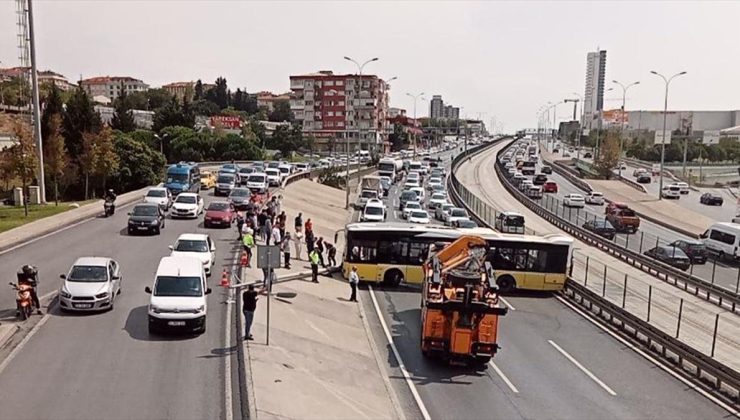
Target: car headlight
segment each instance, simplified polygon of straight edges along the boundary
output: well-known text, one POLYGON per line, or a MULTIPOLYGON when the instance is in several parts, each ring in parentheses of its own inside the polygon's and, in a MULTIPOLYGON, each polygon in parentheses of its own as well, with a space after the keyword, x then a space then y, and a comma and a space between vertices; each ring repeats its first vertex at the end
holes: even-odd
POLYGON ((100 299, 107 298, 109 294, 107 292, 103 292, 96 295, 95 296, 96 299, 100 299))
POLYGON ((209 266, 211 262, 209 258, 207 261, 206 259, 203 263, 203 266, 209 266))
POLYGON ((63 289, 61 290, 60 291, 60 295, 64 298, 71 298, 71 294, 65 290, 63 289))
POLYGON ((197 308, 196 307, 196 312, 201 312, 205 311, 205 305, 202 305, 197 308))
POLYGON ((149 308, 149 310, 152 312, 156 313, 160 313, 160 308, 156 307, 158 306, 152 305, 150 303, 149 308))
POLYGON ((156 225, 160 223, 159 222, 157 219, 155 219, 150 222, 152 225, 156 225))
POLYGON ((135 225, 136 223, 135 221, 129 220, 128 223, 130 225, 135 225))

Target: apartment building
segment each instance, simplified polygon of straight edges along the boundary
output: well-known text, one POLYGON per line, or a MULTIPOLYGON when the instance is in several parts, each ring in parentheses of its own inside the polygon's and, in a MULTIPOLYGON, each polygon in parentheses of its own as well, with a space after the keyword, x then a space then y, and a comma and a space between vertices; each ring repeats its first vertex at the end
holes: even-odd
POLYGON ((331 71, 321 71, 316 73, 290 76, 290 104, 296 120, 302 124, 304 133, 312 135, 316 138, 316 149, 327 150, 331 139, 347 141, 351 150, 375 150, 382 151, 389 148, 388 137, 388 83, 374 75, 339 74, 335 74, 331 71))
POLYGON ((583 127, 587 129, 596 128, 598 124, 596 122, 603 108, 606 64, 606 50, 597 50, 599 51, 587 53, 587 63, 583 111, 583 127))
POLYGON ((290 92, 279 94, 275 94, 271 92, 267 91, 261 91, 256 94, 257 106, 261 108, 264 107, 271 113, 274 109, 274 104, 279 101, 289 101, 291 96, 290 92))
MULTIPOLYGON (((44 85, 46 83, 51 83, 61 90, 66 91, 75 87, 74 83, 70 83, 66 77, 51 70, 45 70, 41 71, 38 71, 38 81, 40 85, 44 85)), ((0 81, 8 81, 16 77, 23 77, 27 78, 30 77, 30 67, 14 67, 10 68, 4 68, 0 69, 0 81)))
POLYGON ((80 83, 81 87, 86 91, 89 96, 93 98, 99 96, 103 96, 112 101, 119 97, 122 91, 128 94, 136 92, 148 90, 149 86, 141 80, 126 76, 122 77, 116 76, 102 76, 81 80, 80 83))

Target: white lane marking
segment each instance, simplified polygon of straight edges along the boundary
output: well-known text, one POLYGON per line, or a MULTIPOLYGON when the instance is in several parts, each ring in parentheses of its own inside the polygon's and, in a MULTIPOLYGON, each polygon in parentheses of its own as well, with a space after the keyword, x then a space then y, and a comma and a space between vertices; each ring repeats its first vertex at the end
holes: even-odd
POLYGON ((508 307, 513 311, 515 311, 516 310, 514 306, 512 305, 506 300, 501 296, 499 296, 499 299, 508 307))
POLYGON ((385 335, 389 343, 407 384, 420 410, 424 420, 431 420, 431 418, 409 374, 393 340, 380 309, 372 287, 370 284, 368 288, 374 308, 378 317, 385 335))
MULTIPOLYGON (((59 233, 76 227, 96 219, 98 216, 97 212, 96 214, 84 219, 38 237, 24 241, 12 247, 2 251, 0 251, 0 256, 10 252, 51 236, 59 233)), ((135 200, 134 202, 128 203, 118 207, 118 209, 122 209, 131 205, 139 203, 135 200)))
POLYGON ((555 295, 557 299, 591 323, 628 347, 633 351, 646 359, 667 373, 680 381, 703 396, 727 411, 734 416, 740 418, 740 411, 730 406, 703 389, 697 386, 687 379, 673 371, 672 369, 639 348, 613 331, 597 322, 584 312, 562 297, 555 295))
POLYGON ((0 375, 14 358, 25 346, 30 340, 40 329, 48 320, 50 317, 49 313, 47 312, 32 329, 23 339, 11 352, 8 356, 0 365, 0 375))
POLYGON ((618 395, 612 389, 597 377, 584 366, 552 340, 547 341, 582 371, 605 390, 613 396, 618 395))
POLYGON ((488 362, 490 363, 489 364, 496 372, 511 390, 511 391, 515 393, 519 393, 519 391, 513 384, 509 379, 492 360, 488 362))

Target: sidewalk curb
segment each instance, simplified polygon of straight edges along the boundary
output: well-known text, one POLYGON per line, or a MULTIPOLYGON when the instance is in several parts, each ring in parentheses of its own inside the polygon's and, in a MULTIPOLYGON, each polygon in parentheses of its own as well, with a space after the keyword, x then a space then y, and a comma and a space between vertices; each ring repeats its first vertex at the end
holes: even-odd
MULTIPOLYGON (((239 340, 239 336, 242 332, 237 330, 237 344, 243 348, 244 354, 243 352, 245 371, 247 396, 249 412, 249 420, 256 420, 258 417, 256 398, 254 388, 254 383, 252 375, 253 370, 251 364, 250 346, 248 345, 246 340, 239 340)), ((244 267, 240 267, 240 275, 242 279, 245 278, 244 273, 244 267)), ((240 299, 240 298, 237 292, 235 299, 240 299)), ((236 316, 241 317, 242 313, 237 313, 236 316)))
POLYGON ((16 332, 20 330, 20 326, 11 324, 10 328, 4 329, 4 332, 0 333, 0 348, 4 347, 12 338, 16 333, 16 332))

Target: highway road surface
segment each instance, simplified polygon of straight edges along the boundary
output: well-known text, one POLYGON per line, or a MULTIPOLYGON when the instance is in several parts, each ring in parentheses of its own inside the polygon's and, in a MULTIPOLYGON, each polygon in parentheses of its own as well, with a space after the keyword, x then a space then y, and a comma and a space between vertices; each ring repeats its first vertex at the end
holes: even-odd
MULTIPOLYGON (((226 321, 225 293, 218 285, 222 266, 231 263, 235 229, 203 229, 201 216, 198 220, 167 220, 161 236, 127 236, 127 209, 121 208, 109 219, 97 218, 0 256, 0 264, 9 275, 23 264, 33 264, 39 266, 41 279, 40 296, 57 290, 60 284, 59 274, 66 272, 78 256, 109 256, 120 262, 123 274, 122 293, 116 300, 114 310, 104 313, 78 314, 61 313, 57 305, 46 315, 11 359, 6 359, 0 372, 0 417, 11 419, 203 419, 232 418, 225 408, 226 397, 232 395, 231 378, 225 370, 227 357, 236 366, 235 356, 225 341, 226 321), (208 298, 207 332, 200 336, 151 336, 147 329, 147 307, 150 295, 144 292, 144 286, 151 286, 160 257, 169 255, 168 248, 180 234, 185 232, 209 233, 216 243, 217 258, 213 276, 208 279, 213 292, 208 298)), ((13 294, 1 293, 0 301, 1 308, 14 307, 13 294)), ((207 203, 213 200, 211 193, 203 191, 207 203)))
MULTIPOLYGON (((393 387, 401 397, 405 407, 414 407, 414 396, 407 386, 392 347, 396 348, 424 410, 415 412, 415 416, 422 416, 425 410, 432 419, 527 418, 568 418, 577 419, 610 418, 721 418, 727 415, 726 411, 634 351, 571 308, 569 304, 548 293, 526 293, 505 297, 505 303, 511 310, 500 322, 499 344, 503 347, 487 369, 478 371, 461 367, 452 367, 423 357, 419 349, 420 329, 420 294, 415 287, 387 288, 373 286, 363 288, 361 300, 367 313, 379 315, 369 319, 374 339, 387 355, 387 368, 390 372, 393 387), (383 331, 384 322, 392 339, 389 344, 383 331)), ((481 164, 463 166, 465 170, 479 170, 481 166, 492 167, 490 159, 481 164)), ((389 206, 396 195, 391 190, 389 206)))

